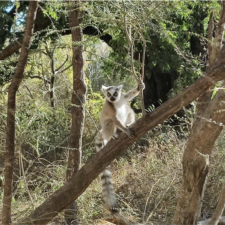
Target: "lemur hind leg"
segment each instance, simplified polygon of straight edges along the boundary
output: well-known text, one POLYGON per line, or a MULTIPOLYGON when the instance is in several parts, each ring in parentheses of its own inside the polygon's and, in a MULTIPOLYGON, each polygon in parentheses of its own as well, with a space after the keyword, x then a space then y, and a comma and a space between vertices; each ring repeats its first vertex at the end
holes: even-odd
POLYGON ((128 105, 126 107, 127 112, 128 112, 125 124, 127 126, 129 126, 135 122, 135 114, 132 108, 128 105))

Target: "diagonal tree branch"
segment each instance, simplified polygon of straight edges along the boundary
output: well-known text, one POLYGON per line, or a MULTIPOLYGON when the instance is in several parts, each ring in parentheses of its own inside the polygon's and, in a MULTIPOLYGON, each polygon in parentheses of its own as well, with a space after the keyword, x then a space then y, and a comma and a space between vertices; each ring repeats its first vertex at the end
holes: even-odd
POLYGON ((68 60, 69 56, 68 58, 68 54, 65 60, 56 70, 56 72, 60 72, 59 71, 65 64, 68 60))
POLYGON ((225 48, 223 47, 217 60, 210 69, 207 74, 201 77, 193 84, 178 95, 167 101, 151 113, 147 114, 145 118, 139 119, 132 127, 135 133, 135 137, 129 138, 126 134, 122 133, 117 140, 111 140, 102 150, 97 153, 64 185, 54 193, 41 205, 37 208, 27 217, 17 224, 47 224, 55 215, 80 196, 90 184, 109 163, 125 150, 129 146, 147 132, 170 117, 184 106, 189 104, 205 92, 207 91, 211 84, 225 78, 225 48))
POLYGON ((30 75, 29 76, 30 78, 35 79, 39 79, 43 80, 49 84, 50 84, 50 81, 47 79, 43 77, 35 75, 34 76, 30 75))
POLYGON ((62 73, 67 70, 72 66, 72 64, 70 65, 64 69, 60 71, 58 71, 58 73, 62 73))

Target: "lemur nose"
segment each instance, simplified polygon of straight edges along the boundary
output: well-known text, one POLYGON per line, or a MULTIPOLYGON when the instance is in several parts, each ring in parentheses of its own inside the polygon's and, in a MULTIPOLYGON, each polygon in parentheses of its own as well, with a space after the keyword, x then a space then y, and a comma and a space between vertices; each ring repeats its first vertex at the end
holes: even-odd
POLYGON ((115 101, 116 98, 112 97, 110 99, 111 101, 115 101))

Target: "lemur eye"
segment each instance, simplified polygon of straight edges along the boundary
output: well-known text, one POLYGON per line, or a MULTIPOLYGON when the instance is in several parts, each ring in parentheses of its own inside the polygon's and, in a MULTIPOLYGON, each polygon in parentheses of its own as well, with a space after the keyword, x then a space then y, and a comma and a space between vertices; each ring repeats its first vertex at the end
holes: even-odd
POLYGON ((109 93, 106 94, 108 95, 106 96, 111 97, 111 94, 109 93))
POLYGON ((114 97, 118 96, 118 94, 116 91, 113 96, 116 96, 114 97))

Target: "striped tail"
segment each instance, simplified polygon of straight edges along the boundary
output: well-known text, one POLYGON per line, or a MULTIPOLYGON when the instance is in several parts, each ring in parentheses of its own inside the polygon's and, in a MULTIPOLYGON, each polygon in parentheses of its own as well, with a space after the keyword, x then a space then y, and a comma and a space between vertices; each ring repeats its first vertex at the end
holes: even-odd
MULTIPOLYGON (((118 210, 116 202, 115 194, 113 190, 111 175, 111 173, 108 165, 100 175, 101 179, 102 187, 102 194, 105 206, 109 210, 113 213, 117 212, 118 210)), ((97 135, 95 139, 95 143, 96 149, 97 152, 104 147, 107 143, 107 141, 102 138, 102 131, 100 131, 97 135)))

